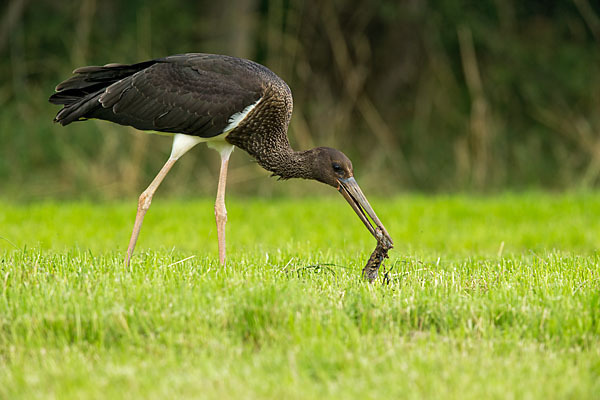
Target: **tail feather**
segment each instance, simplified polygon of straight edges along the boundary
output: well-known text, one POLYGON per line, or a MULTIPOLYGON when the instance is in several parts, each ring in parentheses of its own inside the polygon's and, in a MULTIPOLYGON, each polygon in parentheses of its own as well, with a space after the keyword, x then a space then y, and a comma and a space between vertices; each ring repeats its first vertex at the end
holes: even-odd
POLYGON ((160 61, 158 60, 153 60, 130 65, 122 64, 108 64, 104 66, 87 66, 78 68, 73 71, 73 76, 56 86, 56 93, 52 95, 49 99, 51 103, 65 106, 58 113, 54 121, 66 125, 74 121, 82 120, 86 119, 86 115, 95 109, 102 106, 99 101, 100 96, 105 92, 106 88, 118 81, 134 74, 160 61))

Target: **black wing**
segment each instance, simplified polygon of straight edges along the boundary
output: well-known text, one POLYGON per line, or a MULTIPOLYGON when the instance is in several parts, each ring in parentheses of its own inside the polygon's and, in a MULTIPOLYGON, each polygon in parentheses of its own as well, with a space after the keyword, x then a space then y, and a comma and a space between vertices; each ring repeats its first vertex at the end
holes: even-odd
POLYGON ((211 137, 222 133, 232 115, 255 103, 263 94, 265 87, 265 77, 272 73, 264 67, 251 61, 226 56, 203 54, 184 54, 130 65, 113 64, 100 67, 83 67, 74 71, 74 76, 57 86, 57 92, 49 100, 55 104, 63 104, 64 108, 58 114, 54 120, 64 125, 74 121, 96 118, 110 121, 144 130, 151 130, 211 137))

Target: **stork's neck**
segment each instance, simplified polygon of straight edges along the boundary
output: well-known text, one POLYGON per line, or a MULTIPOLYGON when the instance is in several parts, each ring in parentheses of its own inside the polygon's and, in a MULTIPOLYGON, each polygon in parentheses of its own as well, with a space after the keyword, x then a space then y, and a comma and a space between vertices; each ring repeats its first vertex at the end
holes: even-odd
POLYGON ((286 140, 280 140, 276 145, 273 143, 264 143, 258 146, 249 146, 244 149, 255 158, 259 165, 282 179, 298 178, 313 179, 311 166, 313 165, 314 155, 314 150, 298 151, 294 151, 289 144, 286 136, 280 136, 278 137, 286 140))
POLYGON ((276 162, 269 168, 263 165, 263 166, 274 174, 282 179, 298 178, 309 179, 316 179, 313 172, 316 154, 315 149, 313 149, 302 151, 295 151, 290 147, 288 152, 274 160, 276 162))
POLYGON ((285 130, 279 131, 275 129, 266 132, 260 129, 253 130, 242 127, 232 131, 226 138, 228 142, 244 150, 252 156, 258 163, 262 167, 283 179, 298 178, 311 179, 315 179, 312 173, 314 161, 316 155, 314 149, 303 151, 294 151, 290 145, 285 130))

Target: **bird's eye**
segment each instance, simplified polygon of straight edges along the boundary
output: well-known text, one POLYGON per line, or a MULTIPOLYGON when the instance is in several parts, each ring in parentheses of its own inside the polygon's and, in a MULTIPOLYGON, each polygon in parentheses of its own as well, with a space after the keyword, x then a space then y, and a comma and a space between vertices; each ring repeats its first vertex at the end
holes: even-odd
POLYGON ((335 172, 337 173, 341 173, 343 172, 343 168, 337 163, 333 163, 332 166, 335 172))

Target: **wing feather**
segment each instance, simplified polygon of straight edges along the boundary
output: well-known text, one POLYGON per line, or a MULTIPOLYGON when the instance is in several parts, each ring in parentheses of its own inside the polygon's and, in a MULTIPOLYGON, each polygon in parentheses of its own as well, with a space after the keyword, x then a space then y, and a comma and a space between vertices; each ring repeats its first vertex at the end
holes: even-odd
POLYGON ((98 118, 141 129, 194 135, 204 137, 217 136, 228 125, 230 117, 256 102, 264 94, 265 86, 263 67, 250 61, 232 57, 197 53, 173 56, 144 63, 129 65, 116 64, 99 67, 85 67, 75 70, 76 75, 59 85, 60 90, 53 99, 60 99, 78 91, 86 95, 73 104, 77 107, 69 112, 71 120, 98 118), (96 91, 89 91, 93 84, 96 91), (77 108, 85 112, 78 113, 77 108))

